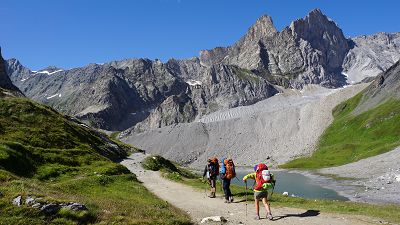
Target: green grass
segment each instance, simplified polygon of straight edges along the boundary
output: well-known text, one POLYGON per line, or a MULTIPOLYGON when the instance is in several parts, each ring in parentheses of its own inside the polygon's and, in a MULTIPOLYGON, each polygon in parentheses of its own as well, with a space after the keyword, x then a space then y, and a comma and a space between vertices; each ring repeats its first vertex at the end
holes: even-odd
POLYGON ((239 79, 244 80, 250 81, 257 82, 261 81, 261 78, 249 70, 241 68, 236 66, 232 66, 232 69, 234 73, 239 79))
MULTIPOLYGON (((400 206, 396 205, 374 205, 363 203, 348 202, 333 200, 321 200, 307 199, 296 197, 290 197, 284 196, 275 192, 269 200, 273 211, 275 207, 283 207, 298 208, 308 210, 318 210, 322 212, 336 213, 352 215, 363 215, 381 219, 393 223, 400 223, 400 206)), ((202 191, 209 191, 209 187, 208 183, 200 179, 183 179, 182 183, 196 188, 202 191)), ((246 192, 244 187, 236 185, 231 185, 231 190, 236 200, 234 201, 241 201, 245 200, 246 192)), ((247 194, 247 198, 249 206, 249 212, 253 212, 253 203, 254 199, 252 190, 249 190, 247 194)), ((219 181, 217 184, 217 195, 222 195, 221 184, 219 181)))
POLYGON ((113 132, 109 137, 111 140, 119 146, 125 149, 127 155, 130 155, 137 152, 142 152, 144 151, 134 146, 132 146, 123 142, 118 139, 118 135, 122 132, 113 132))
POLYGON ((299 168, 316 169, 326 167, 337 166, 346 164, 387 152, 400 145, 400 100, 390 99, 376 107, 358 115, 354 115, 353 111, 362 98, 362 93, 336 106, 333 111, 334 120, 332 124, 328 127, 320 138, 316 151, 309 157, 300 158, 289 162, 281 166, 283 168, 299 168))
POLYGON ((66 224, 74 224, 80 222, 86 222, 104 224, 191 224, 186 214, 159 199, 148 191, 138 182, 133 174, 110 175, 96 174, 85 174, 73 179, 63 179, 56 182, 48 181, 44 182, 39 180, 26 178, 13 180, 1 185, 0 190, 4 195, 0 200, 0 206, 2 210, 0 214, 0 224, 42 224, 44 220, 47 223, 56 223, 56 221, 62 221, 66 224), (78 213, 70 211, 64 211, 60 212, 56 215, 48 216, 42 214, 35 210, 25 207, 17 207, 10 204, 10 200, 17 195, 15 194, 26 196, 27 194, 42 197, 51 202, 69 202, 71 201, 84 203, 90 211, 78 213))
POLYGON ((123 145, 118 141, 109 139, 106 135, 77 124, 49 107, 41 105, 24 98, 2 97, 0 102, 0 224, 84 224, 88 223, 105 224, 190 224, 190 219, 188 215, 156 197, 142 186, 135 176, 124 167, 114 161, 126 156, 132 147, 127 145, 123 145), (88 207, 88 211, 76 212, 64 209, 53 215, 45 215, 38 210, 24 206, 17 207, 11 204, 11 200, 18 195, 42 197, 44 202, 78 202, 84 204, 88 207), (114 145, 121 147, 122 151, 115 151, 114 145))
POLYGON ((145 159, 142 163, 143 168, 154 171, 158 171, 162 172, 163 176, 171 180, 178 181, 182 181, 186 178, 193 179, 199 177, 187 169, 184 168, 175 163, 172 162, 160 156, 156 155, 154 156, 150 156, 145 159))

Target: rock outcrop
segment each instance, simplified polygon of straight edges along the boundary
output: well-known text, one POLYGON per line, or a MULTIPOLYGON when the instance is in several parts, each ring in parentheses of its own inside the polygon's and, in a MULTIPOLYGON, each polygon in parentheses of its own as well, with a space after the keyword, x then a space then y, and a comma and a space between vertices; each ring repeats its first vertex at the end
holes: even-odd
POLYGON ((352 39, 353 43, 353 46, 347 55, 343 63, 344 72, 348 77, 348 82, 351 83, 359 82, 368 77, 374 77, 390 68, 395 63, 400 59, 400 33, 380 33, 367 36, 366 35, 358 37, 352 39))
POLYGON ((16 86, 14 86, 7 73, 6 68, 5 62, 2 56, 1 51, 1 47, 0 49, 0 88, 2 88, 16 93, 20 94, 20 92, 16 86))
POLYGON ((249 30, 246 35, 233 46, 225 48, 216 48, 212 50, 205 50, 200 53, 200 59, 202 64, 208 66, 216 64, 221 64, 236 65, 242 68, 254 71, 260 76, 265 77, 275 84, 288 87, 300 88, 306 84, 320 84, 327 87, 338 87, 346 84, 345 79, 341 72, 342 70, 341 65, 346 55, 350 48, 348 41, 344 36, 341 30, 334 22, 330 20, 317 8, 308 14, 305 18, 294 21, 290 26, 285 28, 280 33, 276 30, 270 17, 266 16, 261 17, 249 30))
POLYGON ((363 97, 360 102, 355 111, 355 113, 360 113, 375 107, 380 104, 390 99, 400 99, 400 61, 398 61, 386 71, 378 76, 376 78, 363 92, 363 97))

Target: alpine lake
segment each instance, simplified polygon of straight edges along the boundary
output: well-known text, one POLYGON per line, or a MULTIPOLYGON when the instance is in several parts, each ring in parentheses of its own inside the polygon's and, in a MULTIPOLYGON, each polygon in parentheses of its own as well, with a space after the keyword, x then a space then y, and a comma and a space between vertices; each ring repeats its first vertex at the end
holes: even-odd
MULTIPOLYGON (((300 197, 310 199, 324 199, 345 201, 350 199, 340 195, 334 190, 323 187, 317 182, 313 179, 300 173, 288 170, 276 170, 278 171, 271 170, 271 173, 273 173, 277 182, 274 191, 275 194, 281 194, 288 191, 289 196, 296 197, 300 197)), ((232 179, 232 184, 239 185, 245 187, 245 184, 242 180, 243 177, 249 173, 255 172, 250 169, 236 168, 236 178, 232 179)), ((248 188, 253 188, 254 180, 249 179, 247 182, 248 188)))

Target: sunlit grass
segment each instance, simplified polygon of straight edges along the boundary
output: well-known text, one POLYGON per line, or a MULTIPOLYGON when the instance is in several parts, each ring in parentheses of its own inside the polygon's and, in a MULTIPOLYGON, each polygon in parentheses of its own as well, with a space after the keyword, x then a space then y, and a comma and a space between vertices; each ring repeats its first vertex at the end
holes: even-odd
POLYGON ((24 98, 0 98, 0 224, 84 224, 88 223, 111 224, 190 224, 190 219, 188 215, 155 196, 143 187, 134 174, 131 174, 127 168, 112 161, 126 156, 128 151, 132 151, 132 147, 109 139, 103 134, 72 122, 66 117, 45 106, 33 102, 24 98), (88 210, 79 212, 63 209, 52 215, 45 215, 38 210, 23 205, 18 207, 11 204, 11 200, 19 195, 25 197, 29 195, 43 198, 43 202, 57 202, 61 203, 78 202, 86 205, 88 210), (109 142, 113 145, 118 145, 125 151, 115 152, 109 142))

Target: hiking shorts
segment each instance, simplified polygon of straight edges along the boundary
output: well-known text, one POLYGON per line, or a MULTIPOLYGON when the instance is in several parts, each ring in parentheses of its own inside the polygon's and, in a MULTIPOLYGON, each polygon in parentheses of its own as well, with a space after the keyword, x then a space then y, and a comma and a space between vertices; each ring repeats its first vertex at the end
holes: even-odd
POLYGON ((260 199, 268 197, 268 192, 254 192, 254 198, 259 200, 260 199))
POLYGON ((209 183, 211 187, 211 188, 215 188, 216 186, 216 180, 215 176, 212 180, 212 178, 208 179, 209 183))

